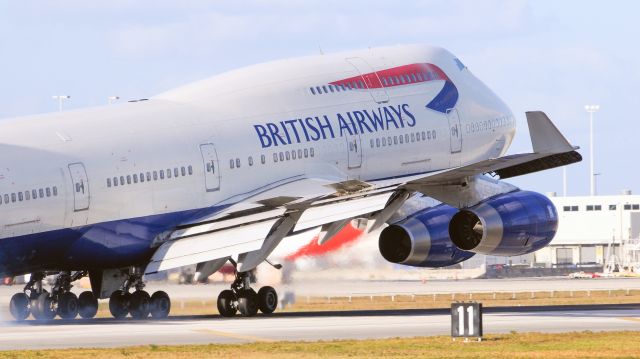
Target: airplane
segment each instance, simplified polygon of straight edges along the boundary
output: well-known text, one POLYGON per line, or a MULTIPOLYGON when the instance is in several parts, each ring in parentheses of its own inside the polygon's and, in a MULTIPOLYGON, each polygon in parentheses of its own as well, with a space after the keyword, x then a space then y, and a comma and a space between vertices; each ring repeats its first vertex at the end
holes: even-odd
POLYGON ((170 296, 161 290, 151 295, 144 290, 146 275, 197 263, 198 274, 205 277, 230 262, 235 268, 235 281, 217 297, 217 308, 222 316, 269 314, 277 308, 277 293, 271 286, 253 290, 247 274, 266 259, 284 239, 310 231, 318 231, 324 244, 354 219, 368 222, 368 232, 389 225, 379 234, 379 253, 390 262, 419 267, 441 267, 464 261, 477 253, 509 256, 530 253, 548 244, 556 233, 558 217, 554 205, 541 194, 522 190, 501 180, 582 161, 580 155, 542 111, 526 112, 533 152, 505 155, 515 135, 516 119, 506 104, 486 86, 454 55, 443 48, 426 45, 399 45, 275 61, 234 70, 148 98, 115 105, 8 119, 0 122, 0 275, 32 274, 25 288, 10 299, 10 311, 15 319, 91 318, 96 315, 99 299, 109 298, 109 309, 114 318, 164 318, 171 312, 170 296), (73 282, 88 275, 92 289, 77 296, 71 291, 73 282), (48 290, 42 279, 54 274, 54 282, 48 290))

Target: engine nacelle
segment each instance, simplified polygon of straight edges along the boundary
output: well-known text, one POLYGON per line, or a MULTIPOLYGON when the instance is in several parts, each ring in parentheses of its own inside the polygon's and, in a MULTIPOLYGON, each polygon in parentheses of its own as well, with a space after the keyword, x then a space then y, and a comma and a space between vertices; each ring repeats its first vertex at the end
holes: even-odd
POLYGON ((519 191, 498 195, 472 207, 461 210, 453 216, 449 225, 449 235, 454 244, 461 250, 490 255, 511 256, 531 253, 547 245, 554 238, 558 225, 558 219, 555 207, 548 198, 538 193, 527 191, 519 191))
POLYGON ((382 231, 379 238, 379 250, 383 257, 389 262, 418 267, 442 267, 455 264, 471 258, 474 253, 459 250, 449 238, 449 222, 458 210, 448 205, 440 205, 425 209, 417 212, 405 219, 389 226, 382 231))

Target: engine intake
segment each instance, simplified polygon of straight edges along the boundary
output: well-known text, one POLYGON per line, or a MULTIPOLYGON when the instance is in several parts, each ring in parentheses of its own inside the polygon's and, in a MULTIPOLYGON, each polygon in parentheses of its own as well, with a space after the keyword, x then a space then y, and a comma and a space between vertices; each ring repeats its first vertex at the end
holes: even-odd
POLYGON ((458 210, 447 205, 439 205, 435 207, 425 209, 417 212, 406 219, 389 226, 381 232, 379 240, 379 249, 382 256, 389 262, 418 267, 441 267, 455 264, 472 257, 474 253, 461 251, 455 246, 449 237, 448 229, 450 220, 458 210))
POLYGON ((547 245, 553 238, 557 230, 558 222, 557 213, 554 205, 548 198, 538 193, 527 191, 517 191, 493 197, 475 206, 461 210, 452 217, 449 226, 449 234, 453 243, 462 250, 491 255, 515 256, 533 252, 547 245))

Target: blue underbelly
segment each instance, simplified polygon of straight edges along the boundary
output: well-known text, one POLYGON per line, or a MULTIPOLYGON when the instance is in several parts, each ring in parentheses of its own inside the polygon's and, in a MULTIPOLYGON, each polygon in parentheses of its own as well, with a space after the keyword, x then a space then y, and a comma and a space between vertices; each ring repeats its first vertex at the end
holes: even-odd
POLYGON ((0 276, 15 275, 45 270, 72 270, 114 268, 136 265, 146 265, 155 249, 151 247, 153 240, 159 234, 173 228, 178 225, 220 211, 220 206, 211 208, 197 209, 100 223, 81 227, 64 229, 0 239, 0 276))

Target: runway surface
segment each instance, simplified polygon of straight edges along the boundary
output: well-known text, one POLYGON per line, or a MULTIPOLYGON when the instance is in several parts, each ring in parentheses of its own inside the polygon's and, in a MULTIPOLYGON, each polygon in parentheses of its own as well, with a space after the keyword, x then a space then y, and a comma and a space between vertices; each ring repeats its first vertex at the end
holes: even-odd
MULTIPOLYGON (((55 320, 48 323, 29 321, 23 323, 0 322, 0 350, 15 349, 34 349, 84 347, 115 347, 137 345, 231 343, 308 340, 361 339, 442 335, 450 335, 450 322, 449 309, 427 309, 422 310, 394 310, 296 313, 286 313, 250 318, 223 318, 216 316, 175 317, 160 321, 147 320, 143 321, 106 319, 65 321, 55 320)), ((543 332, 640 330, 640 304, 626 305, 595 305, 486 308, 483 318, 485 333, 528 332, 543 332)))

